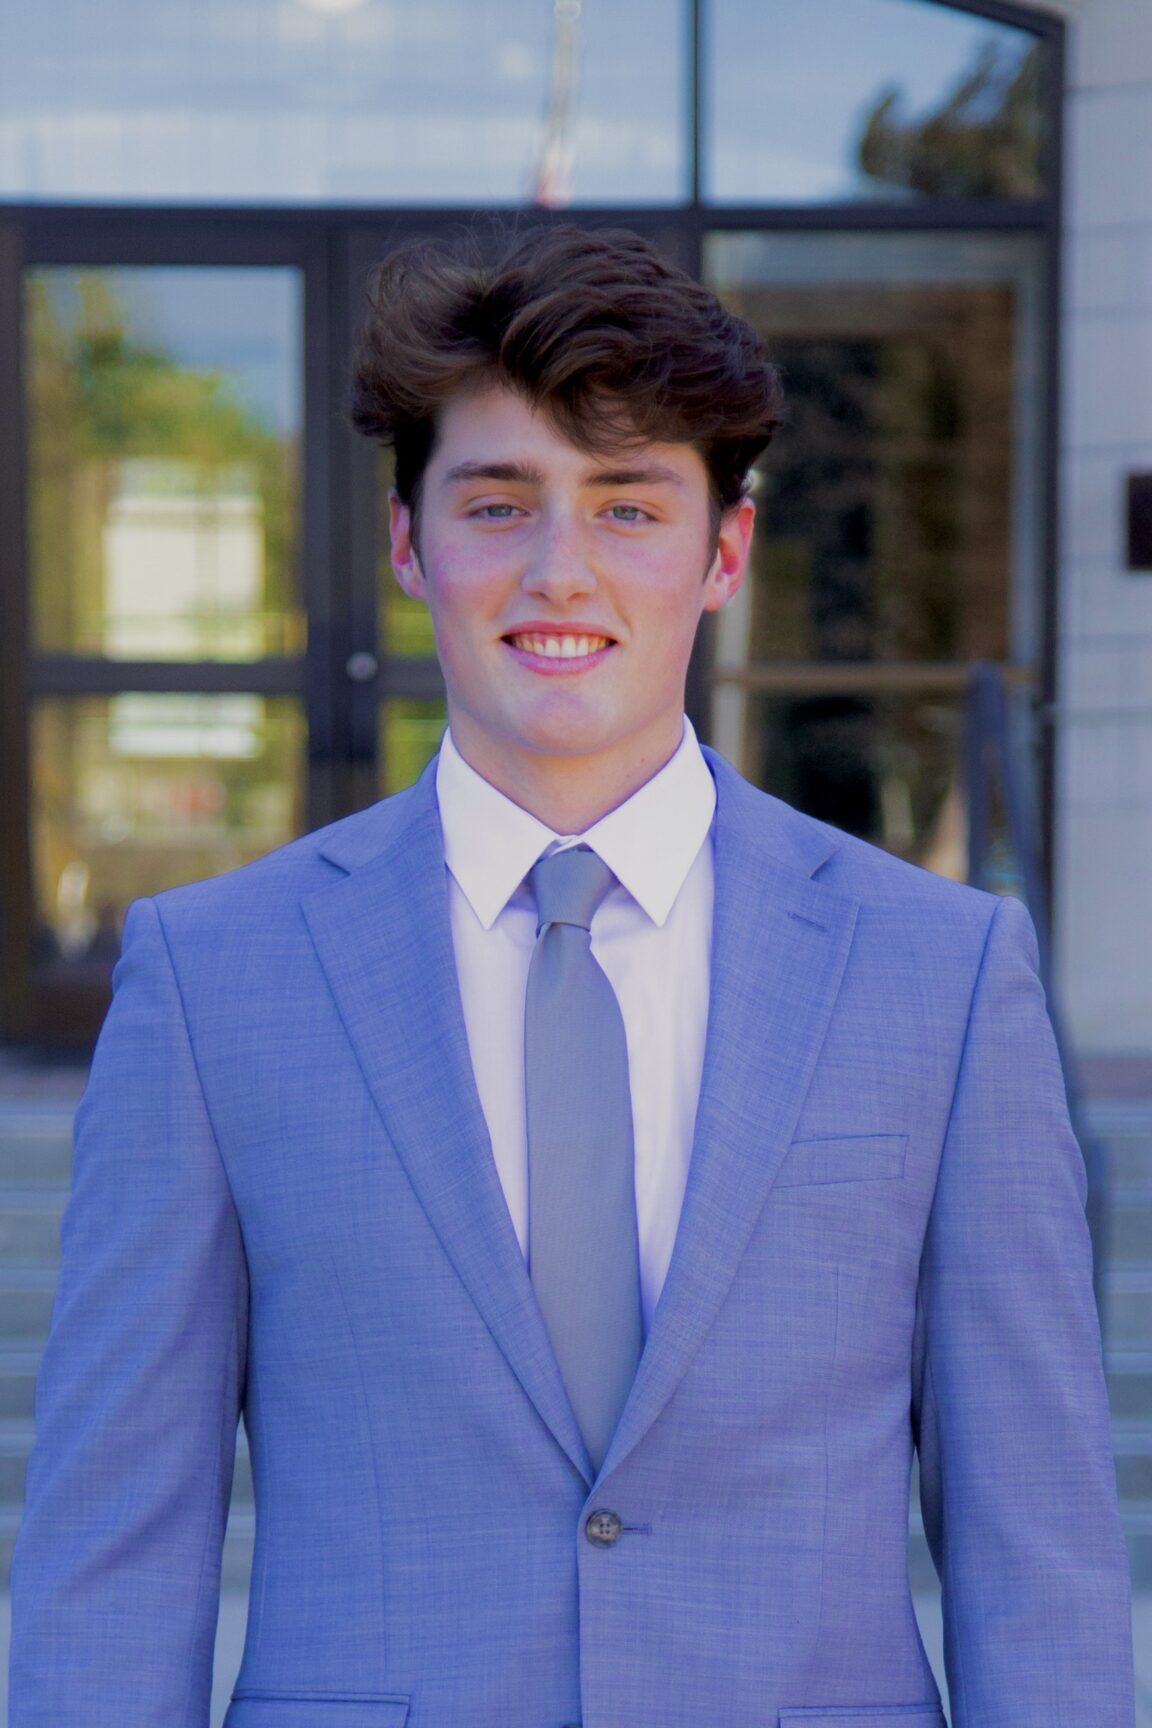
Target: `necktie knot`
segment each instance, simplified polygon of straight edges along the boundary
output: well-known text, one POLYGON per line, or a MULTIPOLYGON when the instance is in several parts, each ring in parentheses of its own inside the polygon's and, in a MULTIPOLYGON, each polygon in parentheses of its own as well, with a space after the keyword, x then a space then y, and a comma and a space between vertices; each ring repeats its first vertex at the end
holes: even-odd
POLYGON ((550 923, 573 925, 589 931, 594 913, 616 879, 612 871, 589 847, 581 845, 556 852, 540 859, 528 874, 528 881, 537 903, 537 933, 550 923))

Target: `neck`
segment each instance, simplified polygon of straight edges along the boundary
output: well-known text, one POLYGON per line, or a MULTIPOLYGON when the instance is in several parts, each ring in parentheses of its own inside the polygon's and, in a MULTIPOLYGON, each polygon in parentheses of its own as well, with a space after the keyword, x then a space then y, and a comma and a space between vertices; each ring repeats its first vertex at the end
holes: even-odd
POLYGON ((559 835, 581 834, 629 798, 660 771, 674 755, 683 737, 683 722, 678 718, 672 731, 642 746, 585 757, 556 757, 530 752, 517 753, 513 760, 463 729, 463 737, 453 721, 452 739, 464 761, 506 797, 559 835))

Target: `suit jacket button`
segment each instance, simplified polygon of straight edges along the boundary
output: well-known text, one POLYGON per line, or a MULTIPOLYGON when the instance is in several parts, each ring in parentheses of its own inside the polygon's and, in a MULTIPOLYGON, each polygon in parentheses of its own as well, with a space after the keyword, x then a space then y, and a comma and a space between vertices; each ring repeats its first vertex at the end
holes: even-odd
POLYGON ((616 1542, 623 1529, 622 1520, 614 1511, 602 1509, 590 1513, 585 1524, 585 1532, 588 1540, 593 1544, 599 1546, 610 1546, 616 1542))

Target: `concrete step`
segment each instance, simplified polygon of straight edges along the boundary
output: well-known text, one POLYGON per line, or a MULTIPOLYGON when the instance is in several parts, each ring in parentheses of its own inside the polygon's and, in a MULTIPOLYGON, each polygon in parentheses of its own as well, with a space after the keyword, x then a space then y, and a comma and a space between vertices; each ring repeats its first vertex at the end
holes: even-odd
POLYGON ((1121 1189, 1125 1187, 1146 1185, 1152 1182, 1152 1139, 1141 1136, 1105 1142, 1110 1186, 1114 1189, 1121 1189))
POLYGON ((57 1276, 56 1268, 0 1261, 0 1348, 15 1346, 25 1349, 41 1346, 47 1337, 57 1276))
POLYGON ((1110 1404, 1114 1420, 1121 1421, 1146 1418, 1152 1423, 1152 1350, 1124 1349, 1109 1347, 1106 1352, 1106 1375, 1108 1384, 1110 1404))
POLYGON ((1084 1112, 1086 1132, 1102 1145, 1106 1154, 1110 1183, 1116 1186, 1152 1183, 1152 1105, 1128 1103, 1106 1104, 1097 1102, 1088 1106, 1084 1112))
POLYGON ((58 1266, 60 1224, 67 1198, 67 1189, 61 1185, 9 1184, 0 1188, 0 1262, 6 1261, 47 1266, 58 1266))
POLYGON ((40 1346, 9 1345, 0 1346, 0 1421, 13 1419, 31 1421, 34 1414, 35 1379, 40 1359, 40 1346))
POLYGON ((1113 1263, 1106 1268, 1104 1284, 1104 1332, 1111 1349, 1152 1351, 1152 1264, 1135 1264, 1113 1263))
POLYGON ((1123 1502, 1121 1506, 1122 1521, 1128 1552, 1133 1588, 1143 1591, 1152 1587, 1152 1500, 1123 1502))
POLYGON ((1112 1186, 1107 1216, 1108 1254, 1113 1263, 1152 1264, 1152 1183, 1125 1183, 1112 1186))
POLYGON ((1114 1421, 1113 1426, 1113 1450, 1116 1466, 1117 1486, 1122 1505, 1131 1504, 1138 1508, 1152 1503, 1152 1421, 1145 1418, 1114 1421))
POLYGON ((1104 1214, 1105 1250, 1109 1263, 1123 1262, 1152 1263, 1152 1184, 1143 1182, 1111 1183, 1104 1214))
POLYGON ((34 1111, 3 1106, 0 1110, 0 1185, 68 1185, 71 1173, 73 1112, 53 1108, 34 1111))

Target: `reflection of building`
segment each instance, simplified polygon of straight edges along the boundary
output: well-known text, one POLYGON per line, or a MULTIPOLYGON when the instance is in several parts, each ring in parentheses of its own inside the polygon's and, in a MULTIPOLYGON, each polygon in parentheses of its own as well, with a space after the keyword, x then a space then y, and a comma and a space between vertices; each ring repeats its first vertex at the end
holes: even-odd
POLYGON ((227 653, 234 658, 258 658, 266 651, 262 631, 264 532, 261 499, 253 490, 229 492, 217 483, 197 488, 195 471, 171 473, 172 464, 135 461, 123 464, 118 486, 104 516, 102 558, 106 586, 102 611, 102 652, 115 659, 188 659, 227 653))

